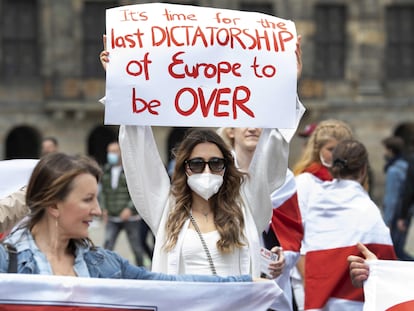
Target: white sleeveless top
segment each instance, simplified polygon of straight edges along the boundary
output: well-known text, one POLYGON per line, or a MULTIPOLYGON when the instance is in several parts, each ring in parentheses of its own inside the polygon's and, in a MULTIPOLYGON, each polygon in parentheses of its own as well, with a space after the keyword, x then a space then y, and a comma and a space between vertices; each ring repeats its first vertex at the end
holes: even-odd
MULTIPOLYGON (((181 256, 179 274, 194 274, 211 275, 212 273, 207 256, 197 232, 193 229, 189 228, 184 237, 183 246, 181 252, 181 256)), ((241 275, 241 262, 249 260, 249 254, 247 248, 237 248, 234 252, 227 254, 222 254, 217 248, 216 244, 220 237, 218 231, 213 231, 202 234, 208 248, 214 264, 217 274, 222 276, 235 275, 241 275)))

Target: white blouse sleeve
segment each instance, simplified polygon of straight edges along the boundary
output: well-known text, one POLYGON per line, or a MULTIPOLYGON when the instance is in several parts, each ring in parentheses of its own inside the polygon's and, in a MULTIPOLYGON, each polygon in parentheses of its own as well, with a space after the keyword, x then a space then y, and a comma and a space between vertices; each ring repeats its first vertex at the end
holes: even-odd
POLYGON ((245 193, 248 205, 254 218, 259 233, 268 228, 272 215, 272 211, 271 194, 284 184, 288 167, 289 147, 289 142, 295 132, 305 109, 297 97, 296 104, 296 122, 295 129, 283 130, 264 128, 248 170, 249 176, 246 182, 245 193))
POLYGON ((285 140, 277 129, 263 129, 260 139, 248 171, 249 175, 246 179, 243 189, 246 197, 247 205, 250 209, 256 224, 258 231, 261 232, 267 228, 271 219, 272 214, 271 193, 280 187, 284 183, 288 163, 289 145, 285 140))
POLYGON ((158 149, 150 126, 120 126, 119 139, 121 150, 123 165, 131 198, 138 212, 155 234, 158 230, 163 212, 167 205, 170 188, 170 180, 163 162, 159 154, 158 149))

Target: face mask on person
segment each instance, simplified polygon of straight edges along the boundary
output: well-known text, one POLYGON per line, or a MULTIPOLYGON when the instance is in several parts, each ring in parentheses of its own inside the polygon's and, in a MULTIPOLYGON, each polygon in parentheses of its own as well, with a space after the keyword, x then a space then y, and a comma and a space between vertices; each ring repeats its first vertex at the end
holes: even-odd
POLYGON ((111 165, 117 165, 119 161, 119 155, 116 153, 111 152, 107 153, 107 162, 111 165))
POLYGON ((187 183, 192 190, 206 200, 210 199, 212 196, 218 192, 223 182, 223 177, 222 175, 207 173, 202 173, 200 174, 194 174, 187 177, 187 183))
POLYGON ((327 163, 324 159, 322 155, 322 153, 320 153, 319 156, 320 156, 320 160, 323 166, 327 167, 328 168, 332 167, 332 163, 327 163))

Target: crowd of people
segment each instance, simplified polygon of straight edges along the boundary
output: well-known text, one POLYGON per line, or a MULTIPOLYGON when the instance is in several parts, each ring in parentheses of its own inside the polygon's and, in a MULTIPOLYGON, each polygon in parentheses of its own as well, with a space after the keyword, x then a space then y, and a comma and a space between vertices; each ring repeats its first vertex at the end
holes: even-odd
MULTIPOLYGON (((171 165, 167 168, 160 155, 150 126, 120 125, 119 140, 107 143, 107 164, 102 168, 91 157, 70 155, 60 152, 57 138, 47 136, 42 142, 41 158, 34 168, 28 184, 0 200, 0 232, 4 234, 0 250, 0 272, 6 272, 84 277, 205 282, 248 282, 271 279, 284 291, 273 306, 277 310, 336 310, 345 303, 354 310, 362 310, 364 299, 362 285, 369 276, 369 268, 365 260, 376 259, 414 260, 404 249, 411 217, 410 207, 414 200, 414 163, 411 151, 411 141, 396 134, 383 139, 385 184, 382 206, 374 202, 370 195, 372 176, 368 153, 363 143, 357 140, 350 125, 340 119, 326 119, 309 125, 297 135, 307 138, 297 162, 289 168, 289 137, 281 128, 224 128, 217 129, 189 128, 171 152, 171 165), (113 251, 119 234, 124 229, 136 263, 131 263, 113 251), (105 224, 105 233, 100 247, 89 238, 89 226, 98 218, 105 224), (275 254, 275 259, 263 265, 263 251, 275 254), (150 270, 144 267, 144 253, 150 260, 150 270), (153 243, 148 244, 148 232, 153 243)), ((300 36, 296 52, 299 79, 301 71, 300 36)), ((109 61, 109 52, 105 50, 99 55, 103 68, 109 61)), ((297 126, 304 108, 297 99, 297 126)))
POLYGON ((121 126, 119 140, 107 145, 107 164, 101 168, 92 158, 69 156, 56 149, 44 153, 33 171, 29 184, 0 200, 0 231, 6 234, 0 252, 1 272, 10 271, 9 246, 14 247, 20 259, 29 255, 36 264, 15 266, 16 272, 78 276, 106 277, 115 270, 122 269, 122 278, 205 281, 251 281, 264 276, 260 262, 260 248, 264 247, 277 254, 277 259, 268 266, 267 276, 273 279, 283 290, 286 310, 304 310, 316 308, 335 310, 336 300, 352 296, 353 308, 362 310, 363 300, 362 285, 370 273, 365 259, 412 259, 405 249, 409 210, 401 207, 410 203, 411 195, 406 190, 411 168, 403 137, 393 136, 383 139, 385 183, 382 208, 373 202, 368 191, 369 156, 363 144, 355 139, 351 127, 342 120, 328 119, 320 122, 307 134, 302 156, 291 171, 288 167, 289 145, 277 129, 246 128, 190 129, 172 152, 175 162, 173 173, 169 176, 158 152, 150 127, 134 126, 121 126), (125 228, 135 260, 133 265, 112 251, 118 234, 125 228), (156 236, 147 256, 151 258, 151 273, 143 267, 144 247, 140 238, 140 228, 143 223, 156 236), (103 247, 98 247, 88 238, 88 227, 95 218, 101 218, 105 224, 103 247), (103 267, 91 268, 91 262, 98 253, 109 260, 103 267), (325 267, 325 274, 317 267, 321 265, 325 267))

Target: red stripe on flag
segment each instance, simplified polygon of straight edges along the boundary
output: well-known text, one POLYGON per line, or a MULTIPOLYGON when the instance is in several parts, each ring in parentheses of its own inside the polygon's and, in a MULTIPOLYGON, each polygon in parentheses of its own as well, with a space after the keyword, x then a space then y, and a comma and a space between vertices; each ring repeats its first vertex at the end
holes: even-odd
POLYGON ((301 243, 304 233, 303 229, 301 216, 298 204, 297 195, 295 192, 293 195, 284 202, 277 208, 274 208, 273 211, 271 227, 273 231, 276 235, 280 243, 284 250, 288 250, 298 252, 300 251, 301 243))
MULTIPOLYGON (((345 247, 314 251, 310 251, 306 253, 305 270, 305 309, 317 309, 322 308, 328 302, 329 298, 337 298, 355 301, 364 301, 363 293, 363 289, 353 287, 350 279, 347 258, 350 255, 354 255, 363 256, 355 246, 345 247)), ((396 256, 392 245, 376 244, 365 244, 380 259, 395 260, 396 256)))
POLYGON ((409 302, 404 302, 400 304, 399 304, 387 309, 386 311, 410 311, 414 310, 414 301, 407 301, 409 302))

